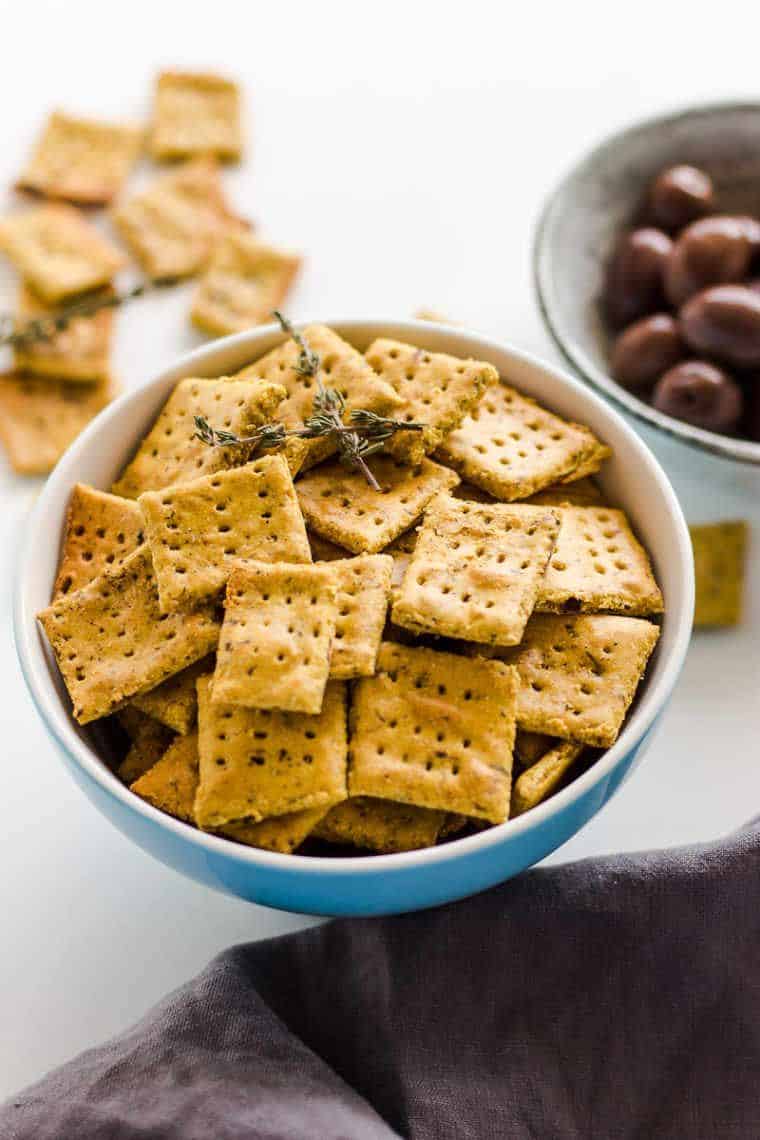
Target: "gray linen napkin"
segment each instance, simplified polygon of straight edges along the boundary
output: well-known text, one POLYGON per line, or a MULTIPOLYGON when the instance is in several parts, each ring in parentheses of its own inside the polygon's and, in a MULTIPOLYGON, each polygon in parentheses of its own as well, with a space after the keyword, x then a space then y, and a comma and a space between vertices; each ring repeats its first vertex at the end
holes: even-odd
POLYGON ((752 1140, 760 1136, 760 820, 731 837, 703 847, 594 860, 532 872, 471 900, 432 911, 397 918, 339 921, 283 938, 236 947, 220 955, 199 977, 175 992, 130 1031, 70 1062, 0 1108, 0 1138, 12 1140, 384 1140, 400 1136, 416 1140, 597 1140, 752 1140))

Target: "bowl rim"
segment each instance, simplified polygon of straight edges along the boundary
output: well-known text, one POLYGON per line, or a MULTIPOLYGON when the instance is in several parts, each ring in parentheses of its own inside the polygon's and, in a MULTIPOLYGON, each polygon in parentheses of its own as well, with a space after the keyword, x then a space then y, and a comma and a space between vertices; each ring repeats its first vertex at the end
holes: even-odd
POLYGON ((69 448, 47 480, 28 517, 17 563, 13 597, 13 621, 16 649, 23 675, 40 718, 62 752, 112 799, 205 852, 255 867, 284 873, 340 877, 350 874, 376 875, 440 864, 502 844, 507 838, 522 836, 569 806, 612 774, 622 760, 639 746, 666 705, 683 666, 691 634, 694 599, 693 555, 687 525, 670 481, 649 448, 617 412, 573 376, 552 363, 475 332, 435 322, 391 317, 325 319, 320 317, 295 321, 297 328, 316 320, 350 335, 350 331, 391 326, 409 336, 432 330, 464 341, 468 348, 506 352, 524 365, 548 371, 585 404, 589 404, 626 436, 640 463, 657 484, 666 505, 675 536, 680 565, 675 610, 667 615, 674 624, 673 642, 659 680, 640 691, 635 728, 627 721, 614 745, 574 781, 529 812, 470 836, 436 846, 400 853, 340 857, 284 854, 246 846, 201 830, 160 811, 130 791, 103 762, 95 750, 76 734, 71 714, 54 687, 34 610, 26 601, 26 567, 31 564, 41 531, 39 524, 49 500, 73 463, 106 424, 117 418, 131 402, 138 401, 147 388, 160 387, 170 377, 189 375, 228 348, 250 346, 254 360, 258 343, 279 329, 272 323, 210 342, 185 354, 141 386, 120 396, 100 412, 69 448))
POLYGON ((749 100, 723 100, 674 110, 636 121, 607 135, 586 152, 568 169, 545 199, 535 226, 532 250, 532 273, 534 288, 543 322, 562 357, 587 383, 636 419, 689 446, 747 466, 760 466, 760 442, 728 436, 691 425, 659 411, 624 388, 594 363, 578 340, 563 330, 555 314, 552 302, 549 231, 564 194, 585 168, 632 137, 660 127, 703 116, 711 116, 730 111, 760 114, 760 102, 749 100))

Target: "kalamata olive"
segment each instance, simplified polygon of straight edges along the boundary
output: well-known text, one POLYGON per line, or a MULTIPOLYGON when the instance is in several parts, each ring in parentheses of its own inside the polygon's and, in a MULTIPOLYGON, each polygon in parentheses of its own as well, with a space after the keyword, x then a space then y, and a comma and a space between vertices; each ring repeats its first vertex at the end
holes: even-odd
POLYGON ((715 215, 692 223, 683 230, 675 242, 665 268, 664 281, 667 298, 674 307, 679 308, 689 297, 710 286, 725 283, 740 283, 748 273, 753 255, 760 246, 760 223, 751 217, 715 215))
POLYGON ((688 360, 676 365, 660 377, 653 391, 652 402, 655 408, 678 419, 708 430, 723 432, 734 431, 743 413, 743 393, 738 384, 723 371, 708 362, 697 360, 688 360))
POLYGON ((648 203, 647 221, 669 232, 674 232, 714 210, 714 191, 711 179, 704 171, 690 165, 677 165, 661 172, 651 186, 648 203))
POLYGON ((684 348, 675 318, 662 313, 647 317, 631 325, 620 334, 614 344, 612 355, 612 370, 614 378, 626 388, 641 389, 649 387, 666 371, 679 361, 684 356, 684 348))
POLYGON ((760 365, 760 293, 741 285, 722 285, 707 289, 691 298, 680 311, 679 324, 681 335, 688 345, 697 352, 713 356, 740 367, 752 367, 760 365))
POLYGON ((662 307, 664 302, 663 282, 664 270, 672 250, 672 240, 662 231, 652 228, 641 228, 624 235, 618 244, 609 265, 605 285, 604 301, 606 314, 613 327, 620 328, 662 307))

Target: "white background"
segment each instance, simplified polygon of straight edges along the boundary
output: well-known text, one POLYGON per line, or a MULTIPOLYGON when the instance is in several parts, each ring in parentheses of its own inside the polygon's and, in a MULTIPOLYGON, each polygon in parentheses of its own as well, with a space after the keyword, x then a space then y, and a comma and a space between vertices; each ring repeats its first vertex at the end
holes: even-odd
MULTIPOLYGON (((289 311, 306 315, 408 315, 419 306, 433 306, 459 320, 550 358, 554 354, 540 323, 530 284, 530 231, 542 200, 564 170, 600 136, 640 116, 715 97, 759 97, 758 20, 750 5, 725 3, 706 20, 687 4, 523 4, 320 3, 186 2, 0 3, 3 30, 1 186, 10 185, 45 114, 53 106, 116 117, 146 117, 152 76, 161 65, 219 68, 239 77, 246 88, 250 137, 247 162, 227 176, 231 196, 271 240, 303 250, 308 263, 289 311)), ((136 849, 96 813, 63 772, 27 697, 16 663, 8 617, 16 545, 39 484, 11 476, 0 457, 0 581, 4 620, 0 649, 2 732, 0 836, 0 1099, 80 1050, 121 1029, 229 944, 294 929, 306 920, 240 903, 185 880, 136 849)), ((616 800, 554 859, 717 837, 759 810, 760 768, 756 752, 759 601, 756 589, 742 630, 695 638, 682 680, 657 744, 616 800)), ((199 340, 187 325, 188 293, 137 302, 119 317, 116 363, 124 387, 137 386, 199 340)), ((732 471, 676 451, 665 456, 692 519, 760 513, 760 475, 732 471)), ((9 281, 1 308, 12 301, 9 281)))

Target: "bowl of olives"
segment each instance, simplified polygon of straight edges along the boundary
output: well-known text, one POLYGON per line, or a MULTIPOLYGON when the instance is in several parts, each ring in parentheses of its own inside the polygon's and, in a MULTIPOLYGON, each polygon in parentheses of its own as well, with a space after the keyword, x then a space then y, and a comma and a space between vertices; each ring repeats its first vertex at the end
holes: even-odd
POLYGON ((571 171, 552 194, 539 220, 534 249, 535 283, 543 316, 562 354, 583 377, 634 416, 687 443, 730 459, 760 466, 760 104, 724 104, 677 113, 631 127, 602 143, 571 171))

